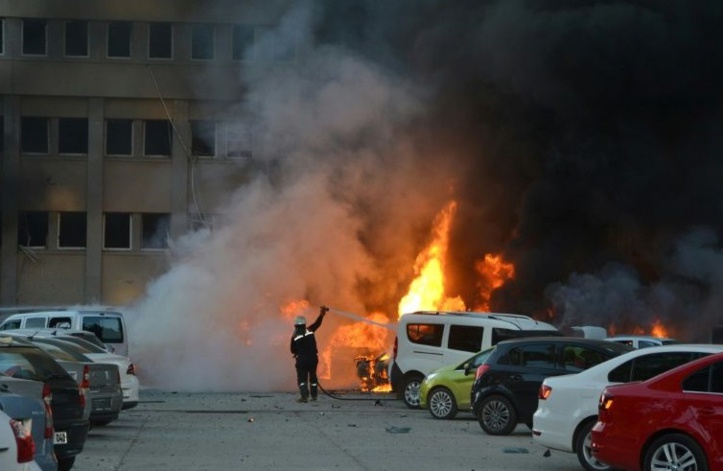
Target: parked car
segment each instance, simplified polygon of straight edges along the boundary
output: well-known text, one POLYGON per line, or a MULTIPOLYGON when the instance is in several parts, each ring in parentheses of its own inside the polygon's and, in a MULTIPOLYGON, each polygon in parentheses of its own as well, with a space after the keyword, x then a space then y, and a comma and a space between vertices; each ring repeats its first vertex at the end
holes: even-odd
POLYGON ((113 352, 111 348, 100 340, 96 335, 91 332, 84 330, 68 328, 60 328, 57 327, 53 328, 20 329, 7 329, 9 333, 16 332, 26 335, 46 335, 50 336, 69 335, 80 338, 96 345, 110 352, 113 352))
POLYGON ((539 445, 558 450, 576 453, 581 465, 588 471, 610 471, 609 466, 596 460, 592 455, 590 445, 590 432, 597 419, 599 397, 604 387, 612 384, 646 380, 658 374, 707 355, 723 352, 723 345, 696 345, 674 344, 670 345, 637 349, 611 359, 591 368, 576 374, 546 378, 540 387, 538 407, 533 417, 533 440, 539 445))
MULTIPOLYGON (((89 398, 86 405, 88 418, 92 425, 102 426, 108 424, 117 419, 122 408, 123 402, 123 395, 120 383, 120 376, 118 364, 96 362, 84 354, 74 343, 64 340, 68 337, 59 336, 47 337, 23 337, 21 337, 37 345, 48 353, 76 379, 80 387, 87 391, 89 398)), ((8 335, 14 331, 7 331, 8 335)))
POLYGON ((641 335, 620 335, 607 338, 606 340, 624 344, 636 348, 643 348, 655 346, 675 344, 679 342, 675 339, 641 335))
POLYGON ((419 408, 419 388, 424 377, 440 367, 464 361, 472 354, 488 348, 502 340, 517 337, 539 335, 560 335, 559 331, 548 323, 537 321, 528 316, 512 314, 462 312, 435 312, 421 311, 402 315, 398 321, 392 360, 389 365, 389 376, 392 389, 408 408, 419 408))
POLYGON ((54 451, 58 460, 58 471, 67 471, 72 468, 77 455, 82 452, 90 425, 84 414, 86 398, 78 384, 47 352, 29 342, 9 336, 2 336, 0 340, 0 372, 19 378, 40 381, 49 386, 52 395, 51 406, 54 428, 54 451))
POLYGON ((683 471, 723 471, 723 357, 723 353, 710 355, 678 367, 642 382, 607 386, 600 397, 597 423, 592 430, 592 450, 594 457, 613 468, 628 471, 678 470, 683 471))
POLYGON ((490 435, 506 435, 512 432, 519 423, 523 423, 532 429, 532 417, 538 405, 538 391, 544 379, 548 377, 579 372, 631 350, 628 346, 602 340, 573 337, 549 337, 545 338, 528 338, 504 341, 497 344, 494 350, 478 368, 471 392, 471 401, 473 410, 483 430, 490 435))
POLYGON ((30 431, 31 419, 21 420, 17 420, 12 418, 0 409, 0 468, 4 471, 33 471, 41 469, 33 462, 35 444, 30 431))
POLYGON ((420 408, 429 410, 430 414, 437 419, 453 419, 459 411, 471 411, 470 395, 477 368, 483 363, 495 348, 489 348, 474 355, 461 363, 440 368, 427 375, 422 382, 420 388, 420 408))

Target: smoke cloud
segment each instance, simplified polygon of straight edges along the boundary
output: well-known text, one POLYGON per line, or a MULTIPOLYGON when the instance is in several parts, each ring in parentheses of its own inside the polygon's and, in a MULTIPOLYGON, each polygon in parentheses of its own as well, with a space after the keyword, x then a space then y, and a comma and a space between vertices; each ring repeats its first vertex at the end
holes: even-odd
MULTIPOLYGON (((214 210, 213 227, 173 241, 172 269, 149 285, 147 296, 139 302, 132 323, 133 353, 152 384, 189 389, 293 390, 293 365, 288 351, 291 323, 279 310, 285 303, 305 299, 312 305, 304 315, 313 318, 320 303, 362 314, 380 310, 392 319, 411 278, 414 259, 424 244, 435 214, 451 199, 459 204, 451 236, 448 295, 462 297, 467 305, 480 304, 474 262, 493 252, 515 264, 516 277, 493 293, 492 310, 550 316, 557 325, 614 325, 619 331, 661 320, 682 338, 702 339, 713 323, 720 322, 722 200, 717 193, 723 180, 720 95, 723 9, 717 1, 575 0, 394 1, 341 0, 332 2, 291 2, 258 48, 296 48, 296 62, 239 69, 239 82, 249 89, 247 100, 234 111, 241 119, 253 118, 258 173, 233 195, 228 205, 214 210)), ((352 321, 329 315, 317 336, 323 346, 340 326, 352 321)))

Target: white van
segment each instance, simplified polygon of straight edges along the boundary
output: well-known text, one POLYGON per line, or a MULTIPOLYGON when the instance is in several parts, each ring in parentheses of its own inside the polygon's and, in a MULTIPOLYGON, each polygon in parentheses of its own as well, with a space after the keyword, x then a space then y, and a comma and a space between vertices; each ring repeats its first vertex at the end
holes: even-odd
POLYGON ((419 388, 424 377, 440 367, 464 361, 474 353, 484 350, 503 340, 520 337, 548 335, 562 335, 552 324, 538 321, 526 315, 480 312, 442 312, 420 311, 401 315, 398 323, 392 359, 389 366, 389 376, 392 389, 409 408, 419 408, 419 388))
POLYGON ((128 356, 128 344, 127 331, 123 315, 119 309, 111 308, 86 309, 82 308, 56 309, 13 314, 7 317, 0 325, 0 330, 55 328, 65 328, 83 330, 94 333, 113 353, 124 356, 128 356))

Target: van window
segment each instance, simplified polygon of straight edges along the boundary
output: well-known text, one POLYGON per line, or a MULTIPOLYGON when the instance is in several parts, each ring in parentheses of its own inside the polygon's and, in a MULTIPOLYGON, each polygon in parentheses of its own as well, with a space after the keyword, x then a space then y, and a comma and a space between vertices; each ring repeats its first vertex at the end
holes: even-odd
POLYGON ((452 325, 451 324, 448 342, 448 348, 456 350, 471 352, 478 352, 481 348, 484 329, 483 327, 452 325))
POLYGON ((70 328, 72 324, 71 323, 71 319, 68 317, 56 317, 50 319, 48 325, 49 328, 70 328))
POLYGON ((117 317, 93 316, 88 316, 83 318, 82 325, 82 329, 94 333, 99 339, 105 343, 123 343, 124 335, 121 319, 117 317))
POLYGON ((17 319, 15 320, 11 320, 4 323, 0 329, 4 330, 8 330, 19 329, 21 324, 21 320, 17 319))
POLYGON ((444 328, 444 325, 434 324, 407 324, 407 335, 409 340, 413 343, 431 346, 441 347, 444 328))
POLYGON ((46 318, 44 317, 27 317, 26 320, 25 324, 25 328, 44 328, 46 323, 46 318))

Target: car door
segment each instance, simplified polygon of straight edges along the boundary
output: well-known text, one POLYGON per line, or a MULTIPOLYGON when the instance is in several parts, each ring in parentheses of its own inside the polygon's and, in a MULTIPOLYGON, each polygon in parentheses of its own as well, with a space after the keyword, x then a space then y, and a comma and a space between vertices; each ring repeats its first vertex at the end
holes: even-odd
POLYGON ((683 393, 692 415, 699 426, 694 428, 704 430, 707 435, 720 441, 723 436, 723 362, 717 362, 696 372, 683 381, 682 386, 683 393))
POLYGON ((558 353, 558 348, 554 342, 541 341, 521 346, 521 368, 518 373, 512 372, 508 379, 510 389, 514 395, 521 422, 530 422, 533 414, 537 408, 539 388, 545 378, 565 373, 565 371, 557 367, 556 360, 558 353))

